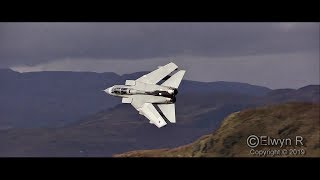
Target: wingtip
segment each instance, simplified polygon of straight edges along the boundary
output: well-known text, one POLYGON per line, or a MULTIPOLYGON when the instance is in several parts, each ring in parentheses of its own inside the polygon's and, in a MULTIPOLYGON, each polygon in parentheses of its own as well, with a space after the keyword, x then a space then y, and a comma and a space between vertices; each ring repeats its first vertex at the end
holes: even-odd
POLYGON ((179 73, 183 75, 181 76, 184 76, 186 72, 186 70, 180 70, 176 73, 179 73))
POLYGON ((171 61, 171 62, 167 64, 170 65, 171 65, 175 67, 175 71, 176 69, 177 71, 178 67, 175 63, 171 61))

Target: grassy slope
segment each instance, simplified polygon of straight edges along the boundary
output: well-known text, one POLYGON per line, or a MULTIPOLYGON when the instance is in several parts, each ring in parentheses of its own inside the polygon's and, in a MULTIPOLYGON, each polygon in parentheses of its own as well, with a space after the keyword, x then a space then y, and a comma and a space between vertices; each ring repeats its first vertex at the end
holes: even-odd
MULTIPOLYGON (((128 153, 114 155, 114 157, 252 157, 250 150, 246 143, 247 137, 252 134, 259 135, 266 135, 275 138, 292 138, 299 135, 303 137, 306 141, 304 141, 305 147, 287 147, 287 149, 294 148, 302 148, 306 150, 306 157, 320 157, 320 140, 319 136, 320 124, 319 112, 320 108, 320 104, 302 103, 287 103, 285 104, 274 105, 253 109, 249 109, 234 113, 225 118, 219 129, 212 134, 204 136, 190 144, 171 149, 144 150, 127 152, 128 153)), ((272 149, 270 146, 261 148, 259 149, 272 149)), ((293 158, 297 156, 289 156, 293 158)), ((274 148, 279 150, 279 147, 274 148)))

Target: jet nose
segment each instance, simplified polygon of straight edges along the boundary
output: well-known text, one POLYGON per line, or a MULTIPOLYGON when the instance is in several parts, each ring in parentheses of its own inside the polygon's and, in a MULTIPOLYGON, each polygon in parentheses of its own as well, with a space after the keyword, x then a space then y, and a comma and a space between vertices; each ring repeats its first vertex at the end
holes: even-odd
POLYGON ((111 95, 111 88, 110 87, 104 90, 104 91, 109 94, 111 95))

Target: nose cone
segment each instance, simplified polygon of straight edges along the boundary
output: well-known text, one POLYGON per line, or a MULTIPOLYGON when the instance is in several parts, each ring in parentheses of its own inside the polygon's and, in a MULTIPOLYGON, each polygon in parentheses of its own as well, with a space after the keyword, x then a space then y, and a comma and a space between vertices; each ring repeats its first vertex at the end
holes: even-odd
POLYGON ((104 90, 105 92, 111 95, 111 88, 108 88, 104 90))

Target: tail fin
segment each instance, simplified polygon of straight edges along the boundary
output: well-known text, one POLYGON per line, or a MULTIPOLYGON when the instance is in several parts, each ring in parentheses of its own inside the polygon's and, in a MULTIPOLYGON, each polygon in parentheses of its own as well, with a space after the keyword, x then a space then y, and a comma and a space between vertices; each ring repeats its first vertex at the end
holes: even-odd
POLYGON ((181 70, 179 71, 175 74, 172 76, 167 80, 160 85, 176 88, 178 88, 183 77, 186 71, 185 70, 181 70))

